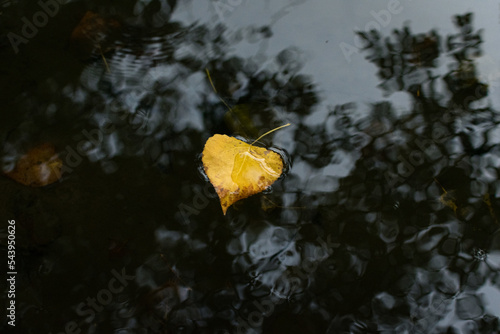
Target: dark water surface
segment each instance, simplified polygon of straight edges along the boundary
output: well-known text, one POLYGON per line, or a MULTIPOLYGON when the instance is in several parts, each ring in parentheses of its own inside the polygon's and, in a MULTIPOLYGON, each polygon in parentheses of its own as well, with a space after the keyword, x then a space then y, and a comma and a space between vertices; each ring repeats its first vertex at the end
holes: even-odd
POLYGON ((2 0, 0 6, 0 125, 2 166, 6 173, 28 149, 42 143, 53 144, 64 163, 61 181, 35 189, 0 176, 0 245, 2 253, 1 273, 7 273, 7 220, 16 221, 16 272, 15 298, 8 297, 9 287, 2 278, 1 333, 500 333, 500 183, 498 179, 500 131, 500 10, 498 2, 447 2, 396 0, 372 2, 308 0, 209 0, 35 1, 2 0), (207 139, 217 133, 253 140, 268 130, 289 122, 293 125, 262 138, 261 143, 286 152, 291 161, 287 174, 266 191, 236 203, 224 217, 219 202, 201 171, 200 155, 207 139), (86 42, 71 39, 73 30, 88 11, 98 14, 102 24, 86 42), (9 325, 5 308, 15 299, 15 328, 9 325), (218 94, 211 87, 204 69, 208 69, 218 94), (232 108, 230 113, 219 96, 232 108))

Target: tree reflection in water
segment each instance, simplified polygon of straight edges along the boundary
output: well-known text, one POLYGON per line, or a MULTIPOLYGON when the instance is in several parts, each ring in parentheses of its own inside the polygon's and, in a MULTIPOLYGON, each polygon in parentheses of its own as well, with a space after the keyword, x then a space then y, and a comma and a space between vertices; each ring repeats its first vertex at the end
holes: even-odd
MULTIPOLYGON (((77 83, 55 76, 43 92, 30 91, 34 97, 17 106, 26 109, 39 102, 42 106, 5 141, 16 149, 42 135, 34 123, 46 116, 45 95, 62 96, 59 110, 49 121, 71 125, 56 130, 63 147, 74 146, 82 139, 82 130, 103 135, 81 163, 85 167, 98 162, 115 184, 89 184, 77 181, 85 176, 84 168, 75 166, 54 193, 70 188, 73 197, 61 203, 32 194, 4 204, 30 236, 43 225, 45 237, 21 246, 39 252, 26 265, 36 285, 48 278, 56 283, 67 280, 65 271, 39 271, 40 261, 57 267, 56 256, 46 249, 57 246, 79 255, 81 263, 103 256, 95 246, 79 240, 83 233, 90 239, 103 230, 87 214, 115 206, 121 209, 109 212, 105 233, 118 233, 106 237, 133 249, 133 256, 122 248, 112 260, 136 275, 134 287, 117 296, 92 324, 79 317, 79 326, 102 332, 120 329, 124 332, 191 333, 235 332, 300 333, 493 333, 500 330, 497 317, 491 310, 491 291, 497 291, 500 250, 498 195, 498 113, 487 104, 488 86, 477 78, 476 61, 481 55, 481 32, 474 31, 471 13, 452 18, 458 33, 444 37, 434 30, 414 35, 408 25, 386 37, 374 31, 358 32, 365 42, 366 59, 378 67, 379 87, 387 96, 400 91, 411 97, 411 109, 398 114, 390 101, 373 102, 367 115, 359 118, 356 102, 333 106, 323 113, 324 121, 313 126, 306 121, 321 100, 312 79, 301 73, 303 62, 300 51, 292 47, 276 55, 271 67, 262 69, 258 61, 225 54, 236 43, 268 39, 272 34, 271 27, 253 27, 228 34, 226 26, 185 25, 168 21, 176 3, 172 0, 139 5, 126 2, 122 9, 141 13, 123 20, 124 29, 112 53, 106 55, 112 73, 106 73, 99 57, 81 65, 77 83), (295 125, 295 130, 287 130, 285 147, 293 161, 293 168, 269 193, 247 199, 228 211, 228 220, 221 220, 220 207, 205 194, 195 161, 206 139, 216 132, 253 137, 288 121, 295 125), (74 233, 74 245, 61 237, 62 221, 41 212, 48 202, 56 213, 76 204, 86 208, 80 217, 76 214, 74 226, 64 226, 66 234, 74 233), (186 220, 179 211, 179 203, 199 203, 186 220), (209 69, 218 94, 232 107, 231 113, 212 90, 204 70, 209 69), (447 74, 439 75, 439 64, 447 59, 447 74), (127 206, 118 199, 119 195, 128 199, 127 206), (139 235, 148 235, 141 244, 139 235), (342 170, 333 176, 331 170, 342 170)), ((88 283, 97 292, 109 278, 101 278, 109 264, 99 262, 90 268, 72 268, 78 273, 76 292, 88 283)), ((41 308, 39 312, 59 324, 76 317, 70 307, 56 316, 41 308)), ((78 304, 89 292, 74 293, 72 307, 78 304)), ((44 322, 39 330, 56 331, 55 324, 44 322)), ((57 307, 48 300, 45 309, 57 307)))

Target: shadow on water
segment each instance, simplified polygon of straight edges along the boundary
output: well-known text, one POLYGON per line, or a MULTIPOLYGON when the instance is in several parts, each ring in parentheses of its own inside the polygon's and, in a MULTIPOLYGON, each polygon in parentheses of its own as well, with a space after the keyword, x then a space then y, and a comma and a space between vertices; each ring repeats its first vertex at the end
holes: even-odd
MULTIPOLYGON (((149 333, 494 333, 500 331, 494 299, 498 306, 500 257, 498 157, 498 113, 488 105, 488 85, 478 79, 475 62, 481 55, 481 31, 475 31, 471 13, 451 18, 457 32, 443 37, 435 30, 414 35, 409 24, 387 36, 375 31, 357 32, 364 42, 366 59, 377 67, 381 90, 389 97, 396 92, 407 94, 411 100, 409 109, 398 113, 389 99, 372 103, 368 112, 360 117, 357 102, 333 106, 321 113, 321 122, 313 124, 307 120, 321 101, 313 78, 301 73, 304 61, 293 46, 272 57, 262 53, 273 66, 262 68, 261 60, 226 55, 235 44, 268 40, 273 34, 271 26, 245 28, 231 33, 225 25, 184 24, 170 19, 178 4, 174 0, 145 2, 125 1, 119 8, 91 2, 72 2, 60 7, 59 26, 49 24, 14 55, 4 38, 2 55, 9 61, 1 63, 2 87, 2 161, 6 171, 27 148, 41 142, 53 142, 65 163, 61 182, 33 190, 2 177, 1 212, 17 223, 17 329, 27 333, 38 332, 149 333), (224 218, 212 187, 198 174, 199 155, 207 138, 216 133, 253 138, 288 121, 295 125, 274 136, 292 158, 293 166, 270 190, 235 204, 224 218), (99 52, 94 40, 76 55, 68 41, 72 31, 88 9, 119 24, 118 33, 106 36, 99 52), (217 95, 210 85, 204 69, 209 69, 217 95), (447 67, 445 75, 440 71, 443 60, 447 67), (230 112, 219 96, 232 107, 230 112)), ((14 1, 3 10, 12 16, 2 23, 3 31, 13 31, 28 5, 14 1)), ((272 137, 261 140, 273 145, 272 137)))

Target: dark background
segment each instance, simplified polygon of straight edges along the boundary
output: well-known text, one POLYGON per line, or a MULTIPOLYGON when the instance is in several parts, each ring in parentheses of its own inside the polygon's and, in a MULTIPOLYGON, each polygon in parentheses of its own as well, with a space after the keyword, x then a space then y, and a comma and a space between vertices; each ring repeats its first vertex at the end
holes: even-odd
POLYGON ((41 143, 53 144, 66 167, 59 182, 37 189, 22 185, 5 176, 0 176, 0 248, 7 255, 7 220, 16 220, 16 328, 8 327, 4 312, 8 302, 6 280, 2 280, 2 332, 33 333, 226 333, 498 333, 500 312, 499 151, 499 3, 456 2, 453 7, 429 1, 389 1, 370 4, 333 1, 186 1, 54 1, 45 24, 40 3, 3 0, 0 9, 0 128, 2 169, 7 172, 24 152, 41 143), (263 145, 286 151, 288 172, 267 191, 237 203, 223 216, 218 200, 202 172, 200 156, 207 138, 217 133, 253 140, 272 128, 289 122, 293 125, 262 139, 263 145), (71 40, 72 32, 88 10, 98 14, 106 23, 84 41, 71 40), (23 28, 36 15, 41 22, 28 39, 23 28), (12 46, 13 33, 26 39, 16 48, 12 46), (211 87, 204 69, 209 69, 217 94, 211 87), (230 113, 219 96, 233 109, 230 113))

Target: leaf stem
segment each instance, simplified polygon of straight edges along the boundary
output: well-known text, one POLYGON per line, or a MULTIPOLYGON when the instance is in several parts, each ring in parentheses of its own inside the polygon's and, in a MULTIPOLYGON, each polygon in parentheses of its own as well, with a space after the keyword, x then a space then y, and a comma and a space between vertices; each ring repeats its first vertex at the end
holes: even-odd
POLYGON ((111 72, 105 57, 103 53, 100 45, 98 45, 98 46, 100 53, 101 56, 103 60, 108 73, 112 73, 111 72))
MULTIPOLYGON (((288 123, 287 124, 280 126, 265 133, 259 137, 253 142, 250 145, 247 152, 250 152, 251 148, 252 148, 253 144, 265 136, 271 133, 280 129, 288 126, 292 124, 288 123)), ((245 155, 243 160, 242 165, 243 166, 246 160, 247 156, 248 155, 245 155)), ((240 169, 237 174, 238 176, 241 171, 242 167, 240 167, 240 169)))
POLYGON ((214 91, 217 95, 219 98, 228 109, 231 113, 232 111, 232 110, 226 102, 219 96, 211 78, 208 68, 205 68, 206 73, 208 77, 210 83, 214 91))
POLYGON ((250 146, 251 146, 256 142, 265 136, 271 133, 280 129, 288 126, 292 124, 288 123, 287 124, 280 126, 267 132, 259 137, 253 142, 252 143, 250 146))

